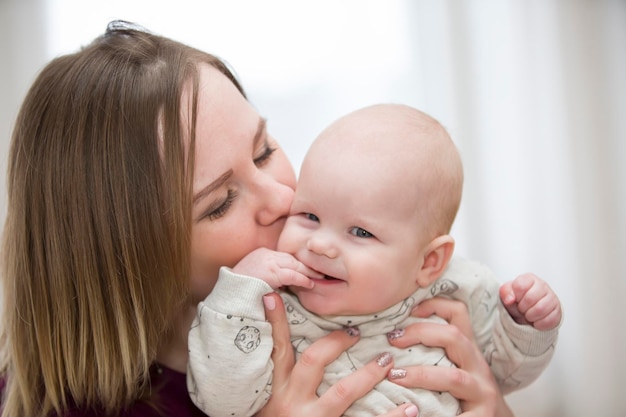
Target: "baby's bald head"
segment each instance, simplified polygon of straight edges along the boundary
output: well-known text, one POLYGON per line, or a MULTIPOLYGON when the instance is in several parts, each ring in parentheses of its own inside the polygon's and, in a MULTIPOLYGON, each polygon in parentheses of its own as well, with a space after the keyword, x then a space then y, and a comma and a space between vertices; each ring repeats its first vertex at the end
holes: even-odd
POLYGON ((354 192, 371 194, 372 199, 391 187, 401 191, 395 193, 395 201, 389 201, 391 207, 397 206, 397 202, 404 200, 408 202, 407 210, 413 210, 418 216, 418 221, 422 228, 421 232, 430 238, 449 232, 459 207, 462 193, 463 175, 462 163, 457 149, 444 127, 432 117, 412 107, 396 104, 379 104, 357 110, 337 120, 321 133, 311 147, 303 163, 301 175, 314 175, 322 169, 335 171, 334 178, 342 183, 355 183, 354 192), (366 176, 368 181, 359 181, 366 176))

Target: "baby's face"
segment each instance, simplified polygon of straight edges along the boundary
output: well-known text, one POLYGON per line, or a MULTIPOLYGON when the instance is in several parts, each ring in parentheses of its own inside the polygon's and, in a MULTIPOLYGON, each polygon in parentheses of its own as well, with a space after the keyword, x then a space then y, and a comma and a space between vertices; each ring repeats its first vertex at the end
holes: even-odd
POLYGON ((418 288, 416 280, 421 263, 424 241, 420 239, 418 216, 416 210, 419 204, 416 193, 408 191, 414 188, 400 158, 392 157, 396 150, 387 154, 371 153, 330 141, 322 145, 314 145, 304 162, 289 217, 279 240, 278 249, 292 254, 306 265, 326 275, 326 279, 316 280, 314 289, 292 288, 306 309, 321 315, 358 315, 380 311, 404 299, 418 288))

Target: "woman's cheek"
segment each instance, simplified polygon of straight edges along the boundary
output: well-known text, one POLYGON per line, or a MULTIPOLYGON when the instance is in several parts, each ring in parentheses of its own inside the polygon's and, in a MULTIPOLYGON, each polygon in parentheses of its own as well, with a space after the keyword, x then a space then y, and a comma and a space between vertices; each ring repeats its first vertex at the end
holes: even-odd
POLYGON ((190 282, 190 292, 194 305, 201 301, 205 299, 210 293, 214 287, 216 283, 217 279, 217 274, 213 279, 209 279, 206 277, 201 277, 192 275, 190 282))
POLYGON ((208 224, 194 226, 197 228, 192 231, 192 235, 190 253, 190 288, 193 298, 199 301, 205 298, 213 288, 218 278, 219 270, 221 266, 230 266, 234 258, 233 249, 222 244, 219 242, 225 242, 232 246, 236 246, 231 240, 226 238, 219 228, 215 227, 208 227, 208 224))

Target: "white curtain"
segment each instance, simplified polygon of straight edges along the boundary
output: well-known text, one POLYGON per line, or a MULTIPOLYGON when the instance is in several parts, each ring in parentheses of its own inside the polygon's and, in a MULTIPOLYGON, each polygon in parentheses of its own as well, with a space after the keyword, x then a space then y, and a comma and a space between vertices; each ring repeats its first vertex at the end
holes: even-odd
MULTIPOLYGON (((619 0, 360 0, 292 2, 286 0, 244 1, 118 1, 40 0, 0 0, 0 76, 0 149, 5 163, 9 129, 22 97, 37 70, 51 57, 78 48, 103 31, 107 21, 116 17, 134 21, 153 30, 223 56, 235 67, 254 104, 269 120, 269 130, 279 139, 297 168, 312 138, 333 119, 358 107, 380 101, 406 102, 435 116, 449 129, 463 156, 466 174, 464 200, 454 231, 458 254, 487 263, 503 281, 530 270, 547 279, 560 296, 566 313, 555 357, 548 369, 531 387, 507 397, 518 416, 619 416, 626 410, 626 397, 620 391, 626 384, 626 347, 624 303, 626 291, 626 2, 619 0)), ((5 197, 3 164, 1 196, 5 197)))

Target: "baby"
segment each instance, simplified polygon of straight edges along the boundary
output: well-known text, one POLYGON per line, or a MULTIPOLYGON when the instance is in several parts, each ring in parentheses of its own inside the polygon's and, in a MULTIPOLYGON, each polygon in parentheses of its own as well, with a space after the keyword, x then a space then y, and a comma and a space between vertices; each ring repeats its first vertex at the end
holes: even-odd
MULTIPOLYGON (((529 385, 544 370, 552 356, 562 315, 559 300, 547 284, 529 273, 501 286, 487 267, 482 267, 482 274, 465 273, 469 261, 452 257, 455 242, 449 233, 461 201, 463 173, 460 155, 446 131, 435 119, 406 105, 381 104, 358 110, 334 122, 314 141, 303 162, 293 203, 276 251, 261 249, 251 253, 232 269, 222 268, 217 285, 200 307, 189 337, 190 357, 188 377, 189 390, 195 403, 211 416, 251 416, 265 404, 271 393, 271 326, 265 322, 261 295, 281 288, 291 327, 292 342, 297 354, 327 332, 343 328, 361 335, 358 343, 327 367, 320 393, 382 352, 391 352, 396 367, 419 365, 453 366, 443 350, 420 345, 407 349, 396 349, 388 344, 387 337, 397 337, 408 324, 421 320, 443 321, 436 317, 421 319, 410 316, 412 308, 424 300, 439 295, 461 300, 468 306, 475 337, 504 393, 529 385)), ((418 405, 421 416, 454 416, 460 411, 458 401, 448 393, 408 389, 386 380, 346 411, 345 416, 379 415, 406 401, 418 405)))

